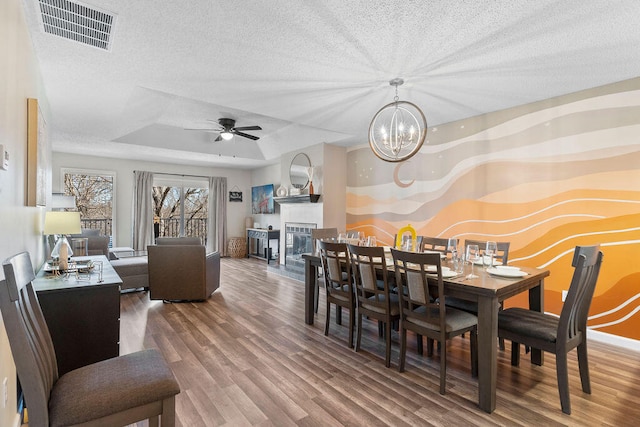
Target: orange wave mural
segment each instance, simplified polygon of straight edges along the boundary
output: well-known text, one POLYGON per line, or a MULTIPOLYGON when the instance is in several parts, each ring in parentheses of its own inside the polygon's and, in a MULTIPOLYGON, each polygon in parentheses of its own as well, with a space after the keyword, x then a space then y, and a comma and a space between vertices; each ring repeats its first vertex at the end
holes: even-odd
MULTIPOLYGON (((373 156, 366 147, 348 152, 349 173, 347 179, 347 227, 377 236, 379 243, 390 245, 397 230, 410 223, 421 235, 510 242, 509 264, 547 268, 552 274, 545 281, 545 311, 558 315, 562 307, 561 294, 568 288, 573 271, 571 262, 575 246, 599 244, 605 256, 589 315, 590 329, 640 341, 640 265, 634 261, 640 259, 640 137, 640 78, 582 93, 465 120, 430 129, 429 141, 413 159, 401 165, 384 163, 373 156), (364 180, 357 168, 376 170, 364 180)), ((526 305, 526 295, 508 300, 507 305, 526 305)))

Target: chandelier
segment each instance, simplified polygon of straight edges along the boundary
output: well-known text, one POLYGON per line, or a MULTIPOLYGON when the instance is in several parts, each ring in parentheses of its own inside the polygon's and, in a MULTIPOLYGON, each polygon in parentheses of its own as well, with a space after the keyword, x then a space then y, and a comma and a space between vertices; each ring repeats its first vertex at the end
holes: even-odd
POLYGON ((398 87, 404 83, 404 79, 396 78, 391 80, 389 84, 395 87, 395 94, 394 101, 381 108, 373 118, 369 127, 369 145, 376 156, 385 161, 392 162, 399 162, 409 159, 419 151, 425 139, 427 131, 427 123, 424 114, 415 104, 405 101, 399 101, 398 92, 398 87))

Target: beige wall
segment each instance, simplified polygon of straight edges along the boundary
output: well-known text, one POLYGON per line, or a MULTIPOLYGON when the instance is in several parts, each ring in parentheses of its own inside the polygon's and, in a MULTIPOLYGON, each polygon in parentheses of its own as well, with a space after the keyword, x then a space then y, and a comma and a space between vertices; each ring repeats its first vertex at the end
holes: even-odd
POLYGON ((132 246, 132 207, 134 178, 133 171, 138 170, 160 173, 166 173, 205 176, 221 176, 227 178, 227 189, 230 190, 234 187, 238 187, 243 193, 243 203, 227 203, 227 237, 244 236, 244 219, 249 211, 250 201, 247 195, 250 194, 250 172, 245 170, 200 167, 172 164, 114 159, 98 157, 71 155, 64 153, 53 153, 53 167, 52 174, 54 191, 60 191, 63 185, 61 179, 61 169, 66 168, 111 172, 115 172, 116 180, 116 196, 114 218, 114 246, 132 246))
MULTIPOLYGON (((0 261, 20 251, 29 251, 32 255, 34 264, 40 265, 44 256, 42 226, 44 208, 25 207, 25 199, 27 151, 26 138, 26 100, 30 97, 40 99, 43 114, 47 117, 46 101, 41 90, 39 74, 23 15, 21 0, 1 0, 0 5, 0 144, 4 145, 10 156, 9 171, 0 170, 0 261)), ((2 319, 0 319, 0 384, 7 377, 9 388, 9 400, 6 408, 0 407, 0 426, 16 426, 19 420, 16 411, 16 378, 15 369, 2 319)), ((0 277, 4 279, 4 274, 0 271, 0 277)))

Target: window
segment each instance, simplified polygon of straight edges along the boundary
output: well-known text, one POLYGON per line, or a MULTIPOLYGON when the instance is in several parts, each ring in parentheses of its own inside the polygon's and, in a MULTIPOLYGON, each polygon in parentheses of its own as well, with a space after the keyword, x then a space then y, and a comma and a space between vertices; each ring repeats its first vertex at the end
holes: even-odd
POLYGON ((115 195, 115 172, 74 170, 64 169, 62 171, 64 194, 75 196, 77 209, 80 213, 82 229, 96 229, 100 230, 100 234, 111 237, 110 246, 112 246, 113 234, 113 215, 115 195))
POLYGON ((165 177, 161 175, 154 177, 153 197, 154 201, 154 237, 199 237, 204 244, 206 244, 207 232, 208 204, 208 181, 204 179, 181 177, 165 177))

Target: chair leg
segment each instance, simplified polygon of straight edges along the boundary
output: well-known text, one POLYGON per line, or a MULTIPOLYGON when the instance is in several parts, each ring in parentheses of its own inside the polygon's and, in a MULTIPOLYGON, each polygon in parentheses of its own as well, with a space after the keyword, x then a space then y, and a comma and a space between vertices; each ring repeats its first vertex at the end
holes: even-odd
POLYGON ((564 352, 560 354, 556 354, 556 365, 558 386, 562 410, 562 412, 571 415, 571 409, 569 393, 568 366, 567 365, 567 354, 568 353, 564 352))
POLYGON ((498 339, 499 343, 499 349, 503 351, 505 350, 505 342, 504 338, 500 338, 498 339))
POLYGON ((355 308, 353 307, 349 309, 349 348, 353 348, 353 335, 355 324, 355 308))
POLYGON ((315 292, 314 311, 316 313, 318 312, 319 298, 319 284, 317 278, 316 280, 315 287, 314 292, 315 292))
POLYGON ((587 350, 587 343, 585 339, 577 348, 578 361, 582 387, 583 392, 591 394, 590 380, 588 363, 587 350))
POLYGON ((383 337, 384 335, 384 323, 382 321, 378 321, 378 333, 379 337, 383 337))
MULTIPOLYGON (((161 423, 161 427, 175 427, 175 396, 171 397, 163 400, 162 406, 161 423)), ((152 426, 152 424, 149 425, 152 426)))
POLYGON ((331 308, 330 310, 331 305, 329 301, 327 299, 326 306, 325 326, 325 329, 324 333, 326 337, 327 336, 329 331, 330 317, 331 308))
POLYGON ((148 419, 148 426, 151 427, 159 427, 159 416, 153 416, 148 419))
POLYGON ((512 341, 512 347, 511 362, 512 366, 519 366, 520 354, 520 344, 512 341))
POLYGON ((472 377, 478 377, 478 352, 477 348, 478 346, 477 335, 477 331, 473 330, 470 335, 470 341, 471 347, 470 351, 471 355, 471 360, 472 368, 471 366, 472 373, 472 377))
POLYGON ((358 311, 357 318, 358 316, 357 323, 357 332, 356 339, 355 350, 357 353, 360 349, 361 342, 362 328, 362 321, 363 317, 361 313, 359 312, 358 311))
POLYGON ((446 365, 447 367, 446 358, 446 349, 440 352, 440 394, 444 395, 445 393, 446 379, 446 365))
POLYGON ((336 304, 336 323, 337 325, 341 325, 342 323, 342 307, 336 304))
POLYGON ((387 319, 385 331, 386 350, 385 353, 385 365, 388 369, 390 367, 391 347, 391 319, 387 319))
POLYGON ((427 338, 427 356, 429 357, 433 356, 434 340, 431 338, 427 338))
POLYGON ((422 356, 423 354, 423 336, 419 334, 416 334, 417 344, 417 353, 422 356))
POLYGON ((399 332, 400 334, 400 349, 399 353, 398 372, 404 372, 405 365, 406 349, 406 329, 404 329, 401 320, 399 332))

